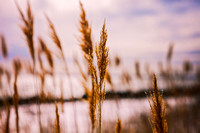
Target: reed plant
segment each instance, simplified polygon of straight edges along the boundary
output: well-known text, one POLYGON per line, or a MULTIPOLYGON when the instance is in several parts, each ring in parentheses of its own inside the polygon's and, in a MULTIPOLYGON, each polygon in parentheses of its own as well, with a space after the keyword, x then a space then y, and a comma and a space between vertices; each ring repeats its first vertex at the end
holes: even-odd
POLYGON ((108 48, 106 47, 107 37, 107 32, 105 26, 105 21, 104 23, 101 32, 100 37, 100 41, 96 47, 95 46, 95 50, 97 61, 97 68, 94 64, 93 57, 94 52, 93 51, 93 46, 91 36, 91 28, 86 17, 85 11, 81 2, 80 3, 81 12, 80 19, 80 27, 79 31, 81 32, 81 41, 80 46, 83 52, 84 57, 88 63, 89 68, 91 77, 92 87, 90 91, 89 92, 88 100, 89 106, 89 111, 92 127, 92 132, 94 131, 96 118, 95 111, 96 113, 96 105, 98 108, 97 115, 98 121, 98 125, 97 132, 101 133, 101 112, 103 101, 105 97, 105 85, 104 81, 107 68, 108 64, 108 48))
POLYGON ((153 133, 168 133, 168 128, 167 123, 165 117, 165 107, 162 97, 162 93, 161 95, 158 89, 157 82, 157 80, 156 76, 154 73, 153 82, 153 93, 150 93, 151 102, 149 98, 148 100, 150 105, 151 110, 151 114, 152 120, 151 118, 150 125, 151 123, 153 133))

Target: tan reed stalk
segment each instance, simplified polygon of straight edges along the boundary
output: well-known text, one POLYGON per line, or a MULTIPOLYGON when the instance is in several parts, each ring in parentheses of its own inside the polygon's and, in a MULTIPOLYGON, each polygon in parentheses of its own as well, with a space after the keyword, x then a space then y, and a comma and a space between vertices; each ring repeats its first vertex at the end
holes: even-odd
POLYGON ((122 119, 118 118, 117 123, 115 129, 115 133, 122 133, 122 127, 121 120, 122 119))
POLYGON ((10 119, 10 105, 7 100, 6 104, 7 114, 6 120, 6 124, 4 129, 4 133, 10 133, 10 129, 9 125, 10 121, 9 123, 10 119))
POLYGON ((39 73, 39 75, 41 83, 41 89, 40 96, 43 102, 45 99, 44 87, 45 81, 45 75, 46 75, 43 64, 41 57, 42 51, 40 47, 39 47, 37 52, 38 56, 39 66, 40 64, 41 73, 39 73))
POLYGON ((7 45, 4 35, 1 35, 1 49, 3 57, 6 58, 8 57, 8 52, 7 45))
POLYGON ((18 104, 19 98, 17 86, 17 81, 19 73, 21 70, 21 64, 20 60, 16 59, 14 60, 13 61, 14 75, 14 82, 13 87, 14 91, 13 100, 15 110, 16 120, 16 127, 17 133, 19 133, 19 115, 18 110, 19 106, 18 104))
POLYGON ((57 103, 55 101, 55 107, 56 119, 55 123, 56 133, 61 133, 60 126, 60 120, 59 116, 57 103))
POLYGON ((150 105, 151 111, 152 121, 151 119, 153 133, 168 133, 168 128, 167 123, 165 117, 165 107, 162 97, 162 93, 161 95, 158 89, 156 76, 154 73, 153 84, 153 93, 150 94, 151 100, 153 102, 150 102, 149 98, 148 100, 150 105))
POLYGON ((29 50, 31 57, 33 61, 33 64, 35 64, 35 54, 33 37, 34 33, 33 25, 34 23, 34 19, 31 9, 29 2, 27 2, 27 9, 26 14, 27 12, 27 16, 26 18, 22 11, 17 2, 15 0, 15 3, 17 7, 20 14, 21 19, 23 22, 25 24, 20 26, 22 31, 26 38, 26 40, 29 50))
POLYGON ((101 133, 101 106, 102 106, 105 95, 105 85, 104 80, 108 64, 109 60, 108 62, 108 51, 109 51, 107 47, 106 48, 107 36, 107 31, 105 27, 105 22, 104 22, 101 33, 100 37, 100 41, 98 45, 98 47, 97 45, 95 51, 97 58, 97 65, 99 77, 98 90, 97 89, 98 99, 98 122, 99 120, 98 125, 98 132, 101 133), (104 87, 103 89, 103 85, 104 83, 104 87))
MULTIPOLYGON (((58 48, 60 52, 62 58, 63 64, 64 62, 65 71, 67 75, 69 82, 70 86, 70 90, 72 98, 72 100, 74 99, 73 88, 72 82, 71 80, 71 76, 69 72, 68 67, 65 56, 64 55, 61 43, 59 38, 57 34, 53 24, 51 20, 49 19, 47 15, 46 14, 46 18, 49 24, 51 38, 58 48)), ((77 118, 76 111, 76 106, 74 102, 73 101, 74 116, 74 120, 76 129, 76 133, 78 133, 78 127, 77 120, 76 116, 77 118)))

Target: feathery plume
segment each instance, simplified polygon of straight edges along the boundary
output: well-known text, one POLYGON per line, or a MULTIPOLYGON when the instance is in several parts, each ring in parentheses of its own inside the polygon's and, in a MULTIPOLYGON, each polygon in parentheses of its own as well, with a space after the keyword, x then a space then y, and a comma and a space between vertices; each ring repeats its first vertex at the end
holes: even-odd
POLYGON ((81 43, 80 46, 83 52, 84 52, 84 56, 87 61, 89 56, 90 57, 93 59, 93 46, 91 36, 91 28, 86 17, 85 11, 81 2, 80 3, 81 13, 80 18, 81 18, 79 22, 80 22, 80 27, 79 31, 80 31, 82 35, 81 39, 81 43))

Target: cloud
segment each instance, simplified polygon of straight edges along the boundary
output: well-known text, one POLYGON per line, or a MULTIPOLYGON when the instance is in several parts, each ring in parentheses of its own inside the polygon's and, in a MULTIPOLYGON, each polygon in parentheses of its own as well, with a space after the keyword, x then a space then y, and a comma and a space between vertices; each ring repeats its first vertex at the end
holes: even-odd
MULTIPOLYGON (((169 1, 161 0, 163 1, 153 0, 149 1, 143 0, 138 1, 136 0, 94 0, 84 0, 82 1, 86 11, 88 20, 92 26, 92 36, 96 43, 98 43, 101 27, 105 18, 106 18, 108 33, 108 45, 110 48, 111 55, 118 53, 127 58, 131 56, 134 57, 143 58, 144 55, 149 57, 151 53, 155 52, 156 53, 160 52, 165 53, 167 50, 170 42, 175 42, 175 52, 181 51, 184 52, 188 50, 193 50, 197 49, 200 50, 199 46, 200 20, 200 11, 199 4, 196 0, 186 1, 169 1)), ((80 53, 79 43, 77 39, 80 35, 78 31, 80 9, 79 8, 79 0, 61 0, 57 1, 53 0, 30 0, 31 6, 34 14, 35 22, 35 34, 34 38, 36 46, 37 44, 37 37, 42 36, 48 44, 51 49, 55 48, 49 36, 49 30, 43 13, 47 13, 55 25, 58 35, 59 35, 67 57, 71 58, 74 52, 80 53)), ((23 35, 20 30, 19 26, 21 22, 16 8, 14 2, 10 0, 6 1, 0 0, 0 32, 5 34, 9 44, 12 48, 24 46, 24 50, 27 51, 23 35)), ((18 1, 24 12, 26 8, 26 0, 18 0, 18 1)))

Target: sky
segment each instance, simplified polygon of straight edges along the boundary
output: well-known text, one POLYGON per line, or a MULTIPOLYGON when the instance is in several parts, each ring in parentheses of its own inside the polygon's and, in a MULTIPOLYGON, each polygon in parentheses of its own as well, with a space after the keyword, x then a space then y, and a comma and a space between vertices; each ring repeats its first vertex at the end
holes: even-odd
MULTIPOLYGON (((133 63, 133 60, 140 60, 144 62, 148 61, 151 62, 156 62, 161 60, 165 61, 167 51, 170 43, 174 44, 173 64, 180 64, 185 60, 189 60, 196 64, 200 64, 200 0, 120 0, 81 0, 85 9, 87 18, 92 28, 92 36, 93 42, 98 43, 101 29, 105 19, 106 21, 106 26, 108 33, 108 40, 107 44, 109 48, 110 56, 113 57, 117 55, 121 56, 125 61, 133 63)), ((81 53, 79 43, 80 34, 78 29, 79 27, 80 11, 79 0, 29 0, 30 2, 32 11, 34 15, 34 41, 37 48, 38 42, 38 37, 42 37, 47 42, 48 46, 52 51, 55 48, 49 36, 49 31, 46 19, 43 14, 47 14, 54 24, 65 52, 65 56, 70 60, 74 55, 80 57, 81 57, 81 53)), ((14 0, 0 0, 0 34, 4 34, 9 48, 9 58, 11 59, 17 57, 30 58, 24 37, 20 29, 22 22, 14 2, 14 0)), ((24 12, 26 10, 27 0, 16 0, 24 12)))

